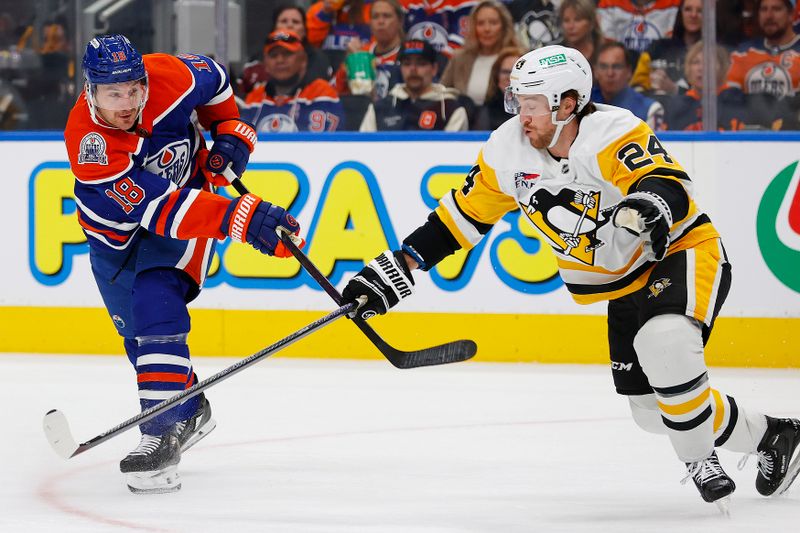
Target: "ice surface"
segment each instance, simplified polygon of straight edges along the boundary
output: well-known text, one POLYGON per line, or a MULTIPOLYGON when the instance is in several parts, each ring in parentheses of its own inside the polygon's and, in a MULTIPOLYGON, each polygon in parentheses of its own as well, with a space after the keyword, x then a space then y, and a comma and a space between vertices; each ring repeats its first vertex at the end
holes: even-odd
MULTIPOLYGON (((732 520, 723 519, 715 506, 702 502, 693 485, 679 485, 684 473, 666 438, 641 432, 629 418, 626 400, 614 394, 608 367, 463 363, 454 366, 400 371, 383 361, 351 361, 270 359, 213 388, 209 394, 218 424, 216 431, 186 454, 181 463, 182 491, 174 494, 143 496, 129 494, 117 463, 139 441, 135 429, 66 462, 53 452, 42 433, 42 417, 51 407, 65 412, 76 440, 83 442, 138 412, 134 374, 124 357, 0 355, 0 424, 0 532, 186 531, 353 532, 425 533, 440 532, 713 532, 796 531, 800 513, 800 483, 781 498, 764 499, 753 488, 756 461, 751 459, 742 473, 735 468, 740 456, 721 450, 720 460, 739 486, 731 502, 732 520)), ((712 385, 736 397, 739 404, 777 415, 800 414, 800 371, 713 369, 712 385)), ((201 379, 233 363, 232 359, 196 358, 195 365, 201 379)))

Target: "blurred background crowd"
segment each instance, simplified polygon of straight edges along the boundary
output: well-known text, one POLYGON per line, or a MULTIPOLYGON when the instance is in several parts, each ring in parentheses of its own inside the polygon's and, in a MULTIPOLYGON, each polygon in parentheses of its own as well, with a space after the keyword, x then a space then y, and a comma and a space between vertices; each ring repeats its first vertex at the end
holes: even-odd
POLYGON ((492 130, 510 117, 503 109, 503 92, 516 59, 529 50, 553 43, 577 48, 592 64, 595 83, 592 100, 629 109, 656 130, 800 130, 800 11, 794 0, 716 0, 713 4, 713 46, 703 45, 704 0, 229 0, 226 5, 214 0, 0 0, 0 130, 63 129, 69 111, 82 88, 80 58, 86 41, 97 34, 124 32, 141 52, 198 52, 213 55, 221 5, 226 8, 227 41, 225 61, 243 115, 262 132, 289 132, 435 130, 492 130), (704 91, 715 94, 716 126, 703 125, 704 91), (704 80, 706 60, 714 63, 715 80, 704 80))

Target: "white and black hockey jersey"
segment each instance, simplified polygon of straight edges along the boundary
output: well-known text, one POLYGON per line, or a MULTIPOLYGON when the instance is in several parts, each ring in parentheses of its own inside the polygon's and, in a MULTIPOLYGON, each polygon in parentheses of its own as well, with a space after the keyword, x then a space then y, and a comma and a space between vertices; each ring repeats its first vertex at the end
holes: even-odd
MULTIPOLYGON (((682 167, 664 149, 650 128, 627 110, 598 103, 597 110, 582 119, 568 159, 556 160, 548 151, 533 148, 525 136, 518 117, 510 119, 492 133, 478 155, 477 161, 462 187, 443 198, 426 225, 444 226, 455 241, 450 247, 470 249, 508 212, 520 208, 555 252, 561 277, 577 302, 586 303, 618 298, 641 288, 655 264, 652 254, 641 239, 622 229, 614 227, 610 220, 613 208, 626 194, 640 189, 645 182, 679 191, 671 233, 670 253, 694 247, 699 243, 720 237, 707 217, 692 201, 692 184, 682 167)), ((443 257, 431 240, 423 237, 436 233, 422 227, 406 239, 404 249, 417 256, 425 269, 426 254, 435 264, 443 257)))

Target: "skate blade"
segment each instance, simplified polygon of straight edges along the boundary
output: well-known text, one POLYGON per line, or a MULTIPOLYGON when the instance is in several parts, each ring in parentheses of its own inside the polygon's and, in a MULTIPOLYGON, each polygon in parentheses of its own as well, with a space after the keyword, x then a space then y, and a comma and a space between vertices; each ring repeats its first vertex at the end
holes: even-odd
POLYGON ((731 518, 729 506, 730 502, 730 496, 726 496, 712 502, 716 505, 723 517, 730 519, 731 518))
POLYGON ((135 472, 126 474, 126 480, 129 490, 135 494, 158 494, 176 492, 182 487, 177 469, 177 465, 173 465, 161 470, 144 472, 135 472))
POLYGON ((181 448, 181 453, 183 453, 193 446, 205 437, 210 433, 216 428, 216 422, 212 417, 204 424, 185 442, 181 448))
POLYGON ((795 451, 796 456, 790 465, 786 475, 783 481, 775 492, 774 495, 780 495, 786 492, 800 473, 800 451, 800 446, 798 446, 798 450, 795 451))

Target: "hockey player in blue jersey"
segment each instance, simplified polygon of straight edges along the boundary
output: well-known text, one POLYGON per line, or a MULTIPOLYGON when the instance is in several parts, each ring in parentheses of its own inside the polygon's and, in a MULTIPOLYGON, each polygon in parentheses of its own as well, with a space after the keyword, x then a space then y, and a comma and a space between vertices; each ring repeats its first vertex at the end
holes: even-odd
MULTIPOLYGON (((277 236, 278 227, 299 234, 299 224, 286 210, 250 194, 231 200, 214 193, 214 185, 228 185, 222 174, 228 167, 238 176, 244 171, 257 138, 252 126, 240 120, 226 71, 212 59, 198 55, 139 54, 124 35, 92 38, 83 57, 85 87, 69 116, 64 137, 75 182, 78 219, 88 239, 92 271, 106 307, 135 370, 142 410, 148 408, 197 383, 186 340, 191 324, 186 305, 199 294, 218 239, 230 238, 250 244, 267 255, 290 257, 277 236), (197 123, 211 131, 214 144, 208 151, 197 123)), ((202 394, 141 425, 141 443, 119 463, 132 492, 171 492, 180 488, 177 466, 181 454, 215 428, 209 403, 202 394)))

